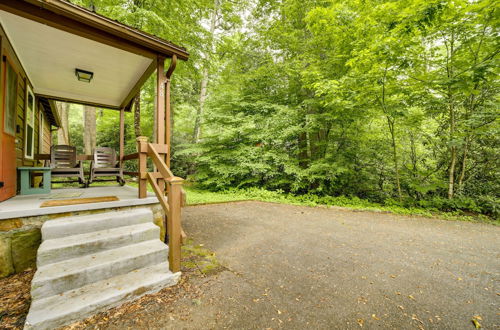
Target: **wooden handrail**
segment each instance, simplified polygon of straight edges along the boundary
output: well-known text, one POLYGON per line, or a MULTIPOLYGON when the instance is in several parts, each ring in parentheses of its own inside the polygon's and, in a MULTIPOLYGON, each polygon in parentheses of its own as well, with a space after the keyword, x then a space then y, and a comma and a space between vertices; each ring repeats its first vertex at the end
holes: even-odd
POLYGON ((167 199, 165 198, 164 191, 163 193, 157 183, 157 179, 151 172, 147 172, 147 177, 148 181, 151 185, 155 194, 164 210, 168 213, 170 210, 167 199))
POLYGON ((154 164, 165 179, 169 178, 174 177, 173 173, 170 170, 166 165, 154 147, 151 143, 148 143, 148 147, 147 152, 148 155, 152 160, 154 164))
POLYGON ((146 137, 137 137, 137 157, 139 161, 138 175, 139 179, 139 198, 145 198, 147 195, 146 187, 148 182, 152 187, 154 192, 160 203, 166 215, 166 225, 168 237, 169 255, 169 267, 172 272, 176 272, 180 271, 181 261, 181 243, 185 235, 181 226, 181 208, 183 203, 182 178, 175 177, 160 154, 165 154, 168 149, 166 145, 154 144, 148 142, 146 137), (148 172, 147 165, 147 157, 151 158, 158 172, 148 172))

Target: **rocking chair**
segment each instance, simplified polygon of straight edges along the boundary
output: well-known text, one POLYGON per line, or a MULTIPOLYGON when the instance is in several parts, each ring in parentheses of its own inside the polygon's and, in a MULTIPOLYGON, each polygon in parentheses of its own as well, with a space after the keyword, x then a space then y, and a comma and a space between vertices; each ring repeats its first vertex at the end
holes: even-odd
MULTIPOLYGON (((115 176, 118 183, 122 186, 125 184, 123 173, 123 169, 120 164, 117 160, 116 153, 114 149, 107 147, 99 147, 94 150, 94 159, 91 164, 90 175, 88 184, 90 184, 98 177, 109 177, 115 176)), ((95 180, 98 181, 110 181, 108 180, 95 180)))
POLYGON ((85 189, 88 186, 85 179, 84 175, 83 166, 82 162, 76 160, 76 147, 71 146, 67 145, 55 145, 51 147, 51 156, 50 160, 51 176, 54 177, 77 177, 77 180, 65 181, 51 181, 54 183, 77 182, 84 185, 85 189))

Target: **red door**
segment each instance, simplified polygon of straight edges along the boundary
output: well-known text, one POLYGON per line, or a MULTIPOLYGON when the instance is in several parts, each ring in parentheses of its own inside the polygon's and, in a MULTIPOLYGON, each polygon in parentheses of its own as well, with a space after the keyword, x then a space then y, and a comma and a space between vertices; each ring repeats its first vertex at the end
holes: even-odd
POLYGON ((2 97, 0 105, 1 140, 0 173, 0 202, 14 196, 16 193, 16 154, 15 145, 16 123, 17 89, 17 73, 6 57, 2 57, 2 85, 3 89, 1 93, 2 97))

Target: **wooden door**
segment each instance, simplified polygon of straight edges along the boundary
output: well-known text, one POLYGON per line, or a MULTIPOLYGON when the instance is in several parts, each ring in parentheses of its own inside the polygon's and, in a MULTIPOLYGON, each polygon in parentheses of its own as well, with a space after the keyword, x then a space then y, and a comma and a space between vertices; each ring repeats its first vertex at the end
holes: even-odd
POLYGON ((0 120, 1 140, 0 177, 0 202, 14 196, 16 193, 16 153, 15 144, 17 95, 18 75, 14 68, 6 56, 2 56, 2 84, 1 112, 0 120))

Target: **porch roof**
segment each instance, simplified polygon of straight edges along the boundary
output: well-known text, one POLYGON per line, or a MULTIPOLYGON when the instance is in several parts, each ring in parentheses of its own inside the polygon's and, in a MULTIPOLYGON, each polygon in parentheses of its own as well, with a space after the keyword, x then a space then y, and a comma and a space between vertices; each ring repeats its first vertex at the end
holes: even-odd
POLYGON ((156 68, 158 58, 168 58, 175 57, 182 60, 187 60, 189 55, 185 49, 167 41, 125 25, 63 0, 2 0, 0 4, 0 22, 26 72, 36 95, 51 99, 91 105, 114 109, 125 108, 137 93, 140 87, 156 68), (93 72, 94 76, 90 83, 78 81, 75 75, 75 68, 93 72))

